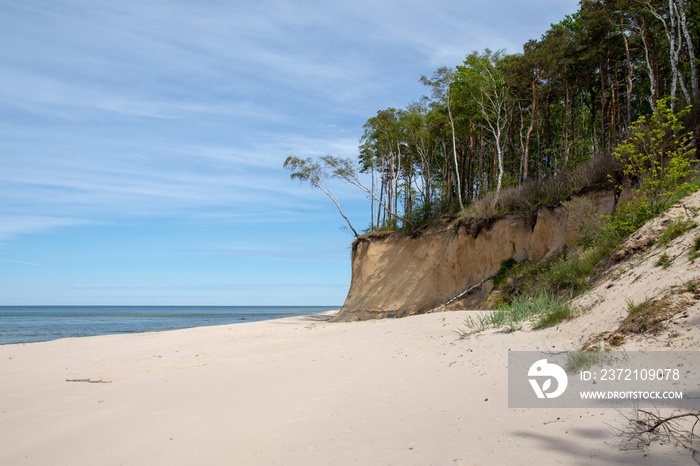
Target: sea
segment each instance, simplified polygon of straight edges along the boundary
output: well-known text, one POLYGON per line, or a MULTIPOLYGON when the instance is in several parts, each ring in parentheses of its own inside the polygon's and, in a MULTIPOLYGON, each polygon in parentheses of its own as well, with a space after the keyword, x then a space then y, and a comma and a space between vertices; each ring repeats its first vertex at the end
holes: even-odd
POLYGON ((63 338, 162 331, 195 327, 251 322, 297 316, 317 314, 326 311, 339 309, 341 306, 0 306, 0 344, 28 343, 54 340, 63 338))

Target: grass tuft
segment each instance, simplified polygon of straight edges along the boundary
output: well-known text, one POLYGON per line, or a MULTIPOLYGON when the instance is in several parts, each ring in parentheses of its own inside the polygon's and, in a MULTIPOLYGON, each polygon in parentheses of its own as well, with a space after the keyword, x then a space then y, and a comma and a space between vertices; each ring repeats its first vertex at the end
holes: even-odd
POLYGON ((459 328, 457 332, 462 338, 473 333, 477 333, 488 328, 504 328, 509 333, 522 329, 523 323, 527 321, 533 321, 535 330, 554 326, 577 315, 567 300, 561 298, 554 294, 543 293, 535 296, 531 299, 519 297, 493 311, 488 311, 472 316, 468 316, 465 320, 465 325, 469 330, 459 328))
POLYGON ((700 235, 699 235, 695 237, 694 242, 689 253, 689 258, 692 263, 700 256, 700 235))
POLYGON ((672 261, 670 257, 668 256, 667 252, 663 252, 659 257, 655 264, 657 267, 661 267, 665 269, 671 266, 672 265, 672 261))
POLYGON ((637 334, 648 333, 655 334, 660 332, 664 328, 663 323, 681 310, 682 305, 673 305, 668 297, 657 299, 647 299, 636 304, 629 300, 627 301, 628 314, 622 322, 618 330, 619 333, 637 334))
POLYGON ((678 218, 676 222, 672 223, 669 227, 666 228, 659 238, 657 242, 658 245, 664 245, 668 244, 675 239, 681 236, 686 232, 698 226, 697 222, 691 219, 687 218, 678 218))
POLYGON ((602 366, 611 364, 614 359, 619 356, 609 351, 602 351, 598 346, 589 350, 567 352, 566 355, 565 369, 567 373, 576 373, 582 370, 587 370, 594 366, 602 366))
POLYGON ((539 315, 534 327, 535 329, 539 329, 551 327, 558 325, 564 321, 568 320, 575 317, 575 313, 567 301, 557 299, 551 301, 545 311, 539 315))

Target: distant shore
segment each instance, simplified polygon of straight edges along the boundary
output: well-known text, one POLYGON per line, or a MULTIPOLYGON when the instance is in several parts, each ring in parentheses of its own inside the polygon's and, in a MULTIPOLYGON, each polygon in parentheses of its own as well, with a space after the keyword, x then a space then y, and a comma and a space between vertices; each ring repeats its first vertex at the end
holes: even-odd
POLYGON ((79 338, 0 347, 0 464, 40 464, 69 465, 107 464, 374 464, 612 464, 686 464, 688 452, 659 446, 645 453, 620 451, 609 425, 623 420, 614 410, 561 409, 509 409, 507 398, 507 350, 563 347, 568 336, 555 329, 506 335, 497 331, 460 340, 454 331, 461 326, 466 312, 424 315, 401 319, 329 324, 329 313, 259 322, 152 333, 79 338))

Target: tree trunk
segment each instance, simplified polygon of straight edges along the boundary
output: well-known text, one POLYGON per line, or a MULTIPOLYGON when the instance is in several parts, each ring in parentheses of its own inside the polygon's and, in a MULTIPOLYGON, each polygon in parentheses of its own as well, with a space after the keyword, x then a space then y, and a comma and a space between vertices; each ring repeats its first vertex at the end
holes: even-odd
MULTIPOLYGON (((374 218, 374 211, 375 201, 373 197, 370 197, 371 202, 370 227, 373 230, 378 229, 378 224, 375 229, 374 218)), ((370 164, 371 175, 372 191, 376 192, 375 172, 373 163, 370 164)))
POLYGON ((478 195, 481 196, 484 191, 484 177, 485 179, 483 157, 484 147, 483 128, 480 128, 479 152, 478 171, 478 176, 479 180, 478 185, 478 195))
POLYGON ((601 105, 600 128, 600 147, 603 148, 606 146, 606 130, 605 126, 607 103, 607 95, 605 89, 605 82, 604 75, 603 64, 601 63, 599 72, 601 84, 601 105))
POLYGON ((457 189, 460 209, 464 209, 461 192, 461 187, 458 162, 457 158, 456 143, 455 127, 452 112, 448 102, 448 112, 452 133, 453 154, 454 158, 456 179, 457 185, 457 189))
POLYGON ((676 10, 678 13, 680 26, 684 36, 689 57, 689 63, 691 74, 691 84, 693 103, 697 103, 700 98, 700 93, 698 81, 696 60, 693 41, 688 29, 685 8, 683 0, 676 0, 676 10))
MULTIPOLYGON (((608 141, 611 146, 614 146, 616 140, 617 134, 616 126, 617 126, 618 101, 618 97, 616 92, 617 84, 616 70, 612 70, 613 72, 608 74, 608 80, 610 85, 611 93, 610 116, 610 127, 608 141)), ((608 63, 609 66, 609 60, 608 63)))
POLYGON ((502 141, 501 143, 502 136, 500 126, 497 126, 497 130, 495 135, 496 143, 496 147, 498 163, 498 174, 496 191, 495 202, 496 204, 498 201, 500 192, 502 185, 502 180, 504 172, 503 156, 502 141))
POLYGON ((394 215, 396 216, 398 213, 398 203, 399 193, 398 188, 399 184, 399 180, 401 176, 401 161, 400 142, 401 141, 397 140, 397 147, 396 166, 396 170, 394 184, 394 190, 395 194, 394 201, 394 215))
POLYGON ((633 69, 628 39, 627 35, 623 31, 623 35, 625 47, 626 58, 628 66, 628 72, 626 82, 626 126, 628 129, 631 125, 632 118, 631 103, 633 87, 633 69))
POLYGON ((681 28, 677 23, 679 17, 676 6, 676 0, 669 0, 668 5, 668 21, 647 1, 647 10, 660 21, 663 25, 666 36, 669 43, 669 57, 671 68, 671 78, 670 95, 671 99, 670 106, 672 112, 675 112, 675 97, 679 83, 688 103, 692 102, 688 92, 678 66, 679 59, 682 46, 680 42, 681 28))
POLYGON ((531 121, 526 136, 523 158, 523 179, 525 182, 528 178, 529 168, 529 154, 531 135, 534 129, 536 116, 538 99, 537 92, 537 88, 536 84, 541 75, 539 73, 532 82, 532 98, 531 121))
MULTIPOLYGON (((570 156, 569 135, 569 121, 570 103, 569 86, 567 74, 567 68, 565 63, 564 67, 565 85, 565 97, 564 118, 564 122, 563 127, 565 147, 564 150, 565 163, 567 163, 570 156)), ((539 165, 538 167, 538 179, 539 177, 539 165)), ((573 111, 571 111, 572 117, 573 115, 573 111)))
POLYGON ((645 62, 647 66, 648 75, 650 80, 650 90, 649 101, 652 111, 656 111, 656 102, 659 96, 658 83, 656 78, 657 74, 656 57, 655 51, 652 44, 650 45, 645 32, 645 27, 640 28, 640 34, 643 44, 645 52, 645 62))
POLYGON ((537 144, 538 148, 537 165, 537 179, 540 180, 542 179, 541 161, 542 161, 541 145, 540 141, 541 127, 538 122, 537 135, 537 144))

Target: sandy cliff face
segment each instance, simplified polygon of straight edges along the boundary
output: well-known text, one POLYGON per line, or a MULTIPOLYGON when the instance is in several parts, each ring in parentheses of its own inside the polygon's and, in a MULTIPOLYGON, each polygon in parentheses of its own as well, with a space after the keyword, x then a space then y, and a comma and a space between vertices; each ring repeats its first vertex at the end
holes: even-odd
MULTIPOLYGON (((542 207, 532 214, 512 214, 496 218, 459 220, 437 231, 426 232, 417 238, 401 237, 395 234, 374 238, 361 238, 353 244, 351 286, 343 308, 335 320, 345 321, 404 316, 423 313, 444 303, 498 270, 502 260, 513 258, 517 261, 538 260, 559 252, 576 238, 579 220, 568 208, 558 204, 542 207)), ((598 215, 609 215, 615 208, 615 194, 611 187, 600 187, 579 195, 591 200, 598 215)))

